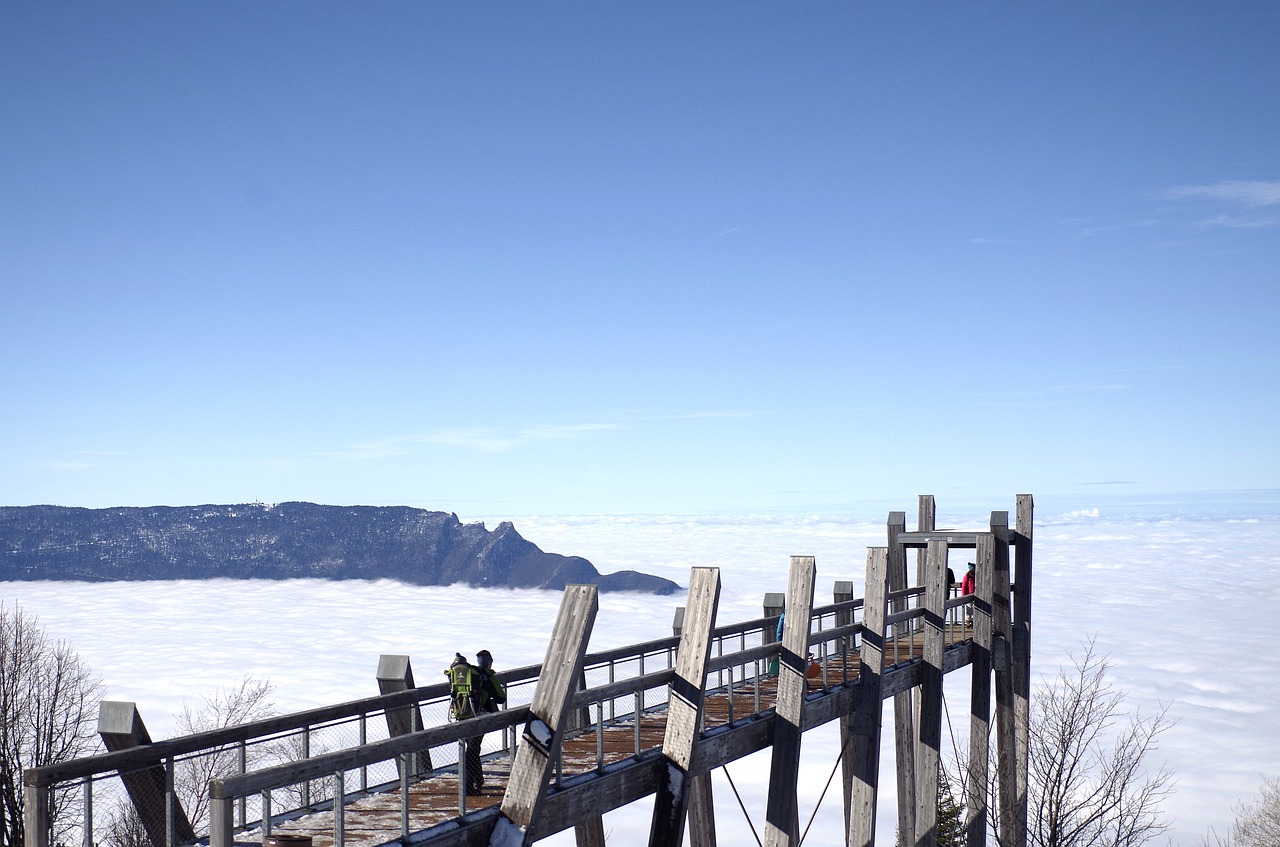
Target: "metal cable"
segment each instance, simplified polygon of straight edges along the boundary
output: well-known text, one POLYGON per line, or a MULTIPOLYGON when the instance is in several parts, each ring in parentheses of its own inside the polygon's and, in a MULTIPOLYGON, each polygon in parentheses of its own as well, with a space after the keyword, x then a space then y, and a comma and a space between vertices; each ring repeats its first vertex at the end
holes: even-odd
POLYGON ((762 842, 754 826, 754 825, 728 770, 726 765, 721 768, 724 772, 729 782, 741 809, 751 829, 753 836, 760 847, 763 847, 762 842))

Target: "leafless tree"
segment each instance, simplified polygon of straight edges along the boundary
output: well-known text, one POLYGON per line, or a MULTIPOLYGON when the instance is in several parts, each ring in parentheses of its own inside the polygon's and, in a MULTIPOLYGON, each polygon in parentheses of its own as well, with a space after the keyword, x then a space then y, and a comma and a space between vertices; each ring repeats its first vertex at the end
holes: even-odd
MULTIPOLYGON (((16 605, 11 608, 0 602, 0 846, 20 847, 24 844, 23 817, 23 770, 70 760, 95 750, 99 743, 95 730, 98 706, 101 699, 101 683, 66 642, 50 640, 36 617, 16 605)), ((74 826, 70 796, 56 795, 50 807, 55 839, 62 837, 68 828, 74 826)))
POLYGON ((1274 847, 1280 844, 1280 777, 1264 777, 1259 799, 1242 803, 1236 807, 1236 819, 1232 829, 1232 837, 1237 847, 1274 847))
MULTIPOLYGON (((188 703, 177 717, 180 735, 194 734, 260 720, 275 715, 275 705, 268 699, 275 687, 268 681, 245 676, 236 688, 220 689, 211 697, 203 697, 203 707, 193 710, 188 703)), ((210 779, 223 777, 239 771, 239 749, 234 746, 226 746, 201 755, 181 760, 176 766, 175 790, 196 830, 201 831, 207 827, 209 811, 208 784, 210 779)), ((252 769, 274 753, 261 745, 245 749, 245 769, 252 769)))
POLYGON ((1058 676, 1034 692, 1030 727, 1028 841, 1034 847, 1137 847, 1170 828, 1160 806, 1173 791, 1173 773, 1164 766, 1148 770, 1147 759, 1157 748, 1158 738, 1174 724, 1165 706, 1148 716, 1127 709, 1125 692, 1114 689, 1107 679, 1110 662, 1096 652, 1093 640, 1088 641, 1082 656, 1072 656, 1072 667, 1060 669, 1058 676))

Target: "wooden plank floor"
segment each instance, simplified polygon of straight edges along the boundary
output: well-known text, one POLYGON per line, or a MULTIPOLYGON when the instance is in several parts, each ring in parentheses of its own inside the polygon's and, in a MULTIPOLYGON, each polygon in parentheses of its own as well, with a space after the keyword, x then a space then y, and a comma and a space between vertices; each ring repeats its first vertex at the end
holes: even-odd
MULTIPOLYGON (((401 796, 398 790, 362 797, 346 804, 344 824, 344 843, 357 847, 381 844, 398 839, 401 833, 401 796)), ((417 832, 455 817, 459 814, 458 780, 456 773, 442 773, 415 783, 409 787, 409 832, 417 832)), ((732 703, 724 691, 706 696, 705 726, 712 727, 730 723, 730 708, 735 721, 775 705, 777 678, 761 678, 758 695, 753 681, 735 682, 732 703)), ((594 726, 564 741, 562 755, 564 776, 581 773, 597 768, 598 742, 594 726)), ((511 759, 504 754, 484 761, 485 787, 483 794, 465 798, 468 812, 501 803, 510 773, 511 759)), ((314 813, 273 828, 272 834, 311 835, 314 847, 335 847, 333 812, 314 813)), ((606 726, 603 736, 604 760, 606 764, 629 758, 637 753, 635 721, 629 720, 606 726)), ((662 746, 666 723, 665 706, 641 715, 639 745, 640 751, 662 746)), ((831 656, 826 663, 827 684, 837 685, 856 678, 860 659, 856 650, 842 656, 831 656)), ((908 650, 904 638, 897 659, 905 662, 921 654, 921 643, 918 636, 908 650)), ((240 835, 236 843, 250 844, 262 842, 261 830, 240 835)), ((948 641, 954 643, 972 635, 970 631, 948 627, 948 641)), ((810 678, 810 691, 823 688, 822 677, 810 678)), ((892 651, 886 657, 886 667, 895 663, 892 651)), ((717 684, 713 673, 707 684, 717 684)))

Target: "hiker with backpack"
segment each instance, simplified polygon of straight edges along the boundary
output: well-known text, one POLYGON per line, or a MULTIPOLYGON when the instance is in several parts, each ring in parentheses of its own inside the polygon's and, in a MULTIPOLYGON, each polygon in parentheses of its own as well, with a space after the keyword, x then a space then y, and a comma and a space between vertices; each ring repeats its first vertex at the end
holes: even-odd
MULTIPOLYGON (((450 720, 463 720, 487 713, 498 711, 499 704, 507 702, 505 688, 492 670, 493 657, 486 649, 477 652, 477 665, 471 665, 462 654, 457 653, 453 662, 445 673, 449 678, 451 691, 450 720)), ((466 795, 478 795, 483 793, 484 781, 481 757, 483 733, 468 738, 465 743, 466 795)))

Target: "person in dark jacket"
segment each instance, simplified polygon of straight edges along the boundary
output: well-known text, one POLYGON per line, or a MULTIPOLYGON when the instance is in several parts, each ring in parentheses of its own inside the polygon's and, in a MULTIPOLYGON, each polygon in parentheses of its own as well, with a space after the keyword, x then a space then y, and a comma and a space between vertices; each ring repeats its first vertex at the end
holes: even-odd
MULTIPOLYGON (((476 654, 476 665, 469 664, 461 654, 457 654, 454 663, 446 673, 450 678, 453 696, 451 711, 453 717, 460 720, 498 711, 500 704, 506 703, 506 691, 492 667, 493 659, 490 651, 482 650, 476 654)), ((484 734, 478 734, 468 738, 465 743, 466 794, 479 795, 483 793, 484 783, 483 765, 481 755, 484 734)))

